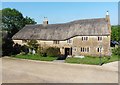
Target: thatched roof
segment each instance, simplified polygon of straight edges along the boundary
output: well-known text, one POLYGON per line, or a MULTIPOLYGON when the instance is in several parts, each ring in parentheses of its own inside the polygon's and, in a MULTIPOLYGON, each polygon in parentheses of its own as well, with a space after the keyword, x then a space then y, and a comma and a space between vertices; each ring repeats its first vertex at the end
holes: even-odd
POLYGON ((13 39, 32 39, 47 40, 65 40, 75 36, 81 35, 79 36, 91 36, 98 35, 96 36, 104 35, 108 35, 110 34, 108 29, 107 22, 105 19, 106 18, 99 18, 97 19, 90 19, 78 20, 66 23, 60 24, 49 24, 46 26, 42 25, 44 24, 31 25, 27 25, 17 33, 13 36, 13 39))

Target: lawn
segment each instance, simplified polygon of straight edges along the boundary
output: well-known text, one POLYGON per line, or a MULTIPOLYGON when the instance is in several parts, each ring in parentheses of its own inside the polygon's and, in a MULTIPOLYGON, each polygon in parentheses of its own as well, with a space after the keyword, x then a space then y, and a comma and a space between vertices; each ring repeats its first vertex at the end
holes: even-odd
MULTIPOLYGON (((73 63, 82 64, 86 64, 99 65, 100 63, 100 58, 99 57, 95 57, 87 56, 84 58, 68 58, 64 61, 67 63, 73 63)), ((102 59, 101 59, 103 64, 106 63, 107 63, 120 60, 120 56, 114 55, 113 54, 110 58, 108 57, 102 57, 102 59)))
POLYGON ((52 57, 46 56, 48 57, 43 57, 37 54, 33 55, 34 54, 26 54, 28 55, 22 54, 17 54, 19 55, 12 56, 12 57, 24 59, 36 60, 45 61, 52 61, 57 59, 57 57, 52 57))
MULTIPOLYGON (((66 58, 65 63, 70 63, 83 64, 97 65, 101 64, 100 63, 100 58, 99 57, 85 56, 85 58, 66 58)), ((22 54, 17 54, 19 55, 12 56, 12 57, 24 59, 36 60, 45 61, 52 61, 57 59, 57 57, 52 57, 46 56, 48 57, 43 57, 37 54, 33 55, 34 54, 26 54, 28 55, 22 54)), ((110 56, 112 57, 102 57, 102 59, 101 59, 103 64, 111 62, 120 60, 120 56, 114 55, 110 56)))

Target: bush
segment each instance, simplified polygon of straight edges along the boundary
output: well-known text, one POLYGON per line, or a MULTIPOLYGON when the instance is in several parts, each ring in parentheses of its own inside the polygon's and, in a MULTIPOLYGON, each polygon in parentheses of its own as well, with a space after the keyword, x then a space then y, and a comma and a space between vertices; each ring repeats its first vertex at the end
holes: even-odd
POLYGON ((116 47, 118 48, 115 48, 112 50, 113 54, 118 55, 120 55, 120 46, 116 47))
POLYGON ((40 47, 38 47, 37 53, 41 55, 39 56, 46 57, 47 57, 46 48, 40 47))
POLYGON ((50 47, 46 49, 47 56, 54 57, 58 57, 60 54, 60 48, 54 47, 50 47))
POLYGON ((13 50, 13 55, 19 54, 21 51, 21 44, 20 46, 17 42, 15 45, 14 43, 13 50))
POLYGON ((27 43, 29 47, 30 48, 35 50, 36 52, 38 48, 38 44, 37 40, 29 40, 27 43))
POLYGON ((24 55, 25 54, 29 53, 29 50, 28 46, 24 45, 21 47, 21 51, 24 55))

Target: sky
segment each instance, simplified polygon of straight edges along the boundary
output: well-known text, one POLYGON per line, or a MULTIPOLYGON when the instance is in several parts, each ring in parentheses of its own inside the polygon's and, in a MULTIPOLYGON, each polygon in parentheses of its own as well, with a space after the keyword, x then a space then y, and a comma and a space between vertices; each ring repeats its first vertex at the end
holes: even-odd
POLYGON ((113 25, 117 25, 118 23, 118 3, 116 2, 3 2, 2 4, 2 8, 14 8, 16 9, 22 13, 24 17, 27 16, 28 16, 34 19, 38 24, 42 24, 43 22, 44 17, 47 17, 49 21, 49 24, 64 23, 69 22, 75 20, 85 19, 98 18, 105 18, 106 14, 106 11, 109 11, 110 18, 111 20, 111 24, 113 25))

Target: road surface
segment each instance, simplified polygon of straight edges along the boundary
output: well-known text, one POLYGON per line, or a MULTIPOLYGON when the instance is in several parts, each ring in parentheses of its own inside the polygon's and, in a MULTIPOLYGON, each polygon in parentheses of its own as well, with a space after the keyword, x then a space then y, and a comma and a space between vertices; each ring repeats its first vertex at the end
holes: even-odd
POLYGON ((31 60, 17 59, 5 57, 3 58, 2 59, 2 82, 5 83, 118 83, 118 62, 116 62, 110 65, 107 64, 102 66, 92 65, 74 64, 63 63, 57 62, 51 62, 39 61, 31 60))

